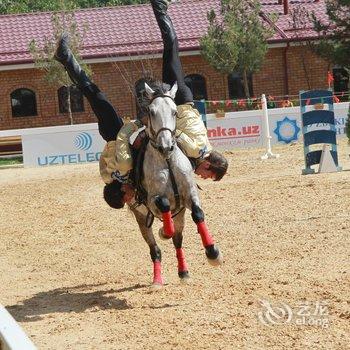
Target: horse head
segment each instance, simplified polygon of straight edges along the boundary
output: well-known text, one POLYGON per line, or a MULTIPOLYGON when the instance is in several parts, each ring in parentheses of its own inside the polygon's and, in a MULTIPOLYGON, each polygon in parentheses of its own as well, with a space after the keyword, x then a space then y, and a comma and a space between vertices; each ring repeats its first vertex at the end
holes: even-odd
POLYGON ((169 91, 163 92, 161 90, 157 91, 153 90, 149 85, 145 84, 145 89, 150 101, 148 108, 149 113, 148 132, 150 140, 152 146, 160 152, 165 158, 169 158, 174 149, 175 143, 176 118, 177 108, 174 100, 178 87, 176 82, 169 91))

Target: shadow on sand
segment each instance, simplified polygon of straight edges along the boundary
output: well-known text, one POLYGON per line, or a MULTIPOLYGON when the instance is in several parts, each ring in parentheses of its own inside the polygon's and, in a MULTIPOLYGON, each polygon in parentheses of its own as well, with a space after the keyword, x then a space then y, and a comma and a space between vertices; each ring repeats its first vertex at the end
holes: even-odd
POLYGON ((66 313, 73 312, 78 313, 90 309, 98 309, 103 310, 110 309, 125 310, 133 308, 128 305, 126 299, 118 299, 115 294, 140 289, 146 287, 145 285, 136 284, 136 285, 119 289, 109 289, 105 290, 91 291, 91 288, 101 287, 103 284, 89 285, 81 285, 73 287, 64 287, 44 292, 40 292, 33 296, 15 305, 8 305, 6 308, 18 322, 31 322, 41 320, 43 315, 55 313, 66 313))

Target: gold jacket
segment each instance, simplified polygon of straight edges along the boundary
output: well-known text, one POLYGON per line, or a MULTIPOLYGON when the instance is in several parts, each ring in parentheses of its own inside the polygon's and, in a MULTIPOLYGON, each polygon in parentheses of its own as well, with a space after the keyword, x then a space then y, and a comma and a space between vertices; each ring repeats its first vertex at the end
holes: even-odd
POLYGON ((209 153, 212 149, 207 134, 207 130, 198 111, 192 105, 184 104, 177 106, 178 115, 176 121, 176 133, 177 141, 183 151, 187 157, 194 158, 202 158, 209 153))
POLYGON ((115 141, 109 141, 105 146, 100 158, 99 162, 100 174, 103 180, 107 184, 113 182, 113 180, 118 180, 121 182, 126 182, 129 171, 132 169, 133 162, 129 142, 130 136, 142 126, 142 124, 139 120, 134 122, 130 122, 124 125, 119 132, 115 141))

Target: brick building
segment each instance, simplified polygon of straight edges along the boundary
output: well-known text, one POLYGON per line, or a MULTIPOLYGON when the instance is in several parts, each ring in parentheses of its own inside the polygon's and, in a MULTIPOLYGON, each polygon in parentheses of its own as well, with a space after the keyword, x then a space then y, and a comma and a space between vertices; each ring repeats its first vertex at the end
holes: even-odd
MULTIPOLYGON (((94 80, 107 95, 122 116, 133 117, 137 108, 131 91, 133 83, 139 78, 142 70, 151 71, 153 75, 161 77, 161 53, 162 47, 160 34, 149 5, 140 5, 80 10, 76 12, 76 18, 79 25, 88 24, 88 33, 81 51, 84 60, 91 65, 94 80)), ((48 85, 42 79, 43 73, 34 67, 28 48, 29 42, 34 38, 39 42, 51 33, 51 13, 35 13, 28 14, 0 16, 3 30, 0 35, 0 130, 20 128, 61 125, 69 123, 62 97, 65 91, 48 85)), ((269 50, 262 69, 251 77, 251 87, 253 95, 258 96, 263 93, 276 96, 297 94, 301 90, 327 87, 326 75, 329 68, 328 64, 308 50, 301 42, 301 38, 311 38, 315 36, 311 29, 299 29, 297 35, 290 27, 291 11, 300 3, 321 17, 325 16, 324 1, 293 1, 293 5, 286 0, 262 1, 264 13, 275 12, 279 14, 274 36, 269 40, 269 50)), ((183 66, 188 82, 194 89, 195 97, 210 100, 220 100, 242 98, 241 78, 233 73, 229 76, 216 72, 201 56, 199 50, 199 39, 205 32, 208 25, 206 14, 212 8, 219 9, 219 0, 184 0, 171 6, 170 13, 178 34, 183 66)), ((77 91, 73 93, 74 123, 87 123, 96 121, 87 103, 77 91)))

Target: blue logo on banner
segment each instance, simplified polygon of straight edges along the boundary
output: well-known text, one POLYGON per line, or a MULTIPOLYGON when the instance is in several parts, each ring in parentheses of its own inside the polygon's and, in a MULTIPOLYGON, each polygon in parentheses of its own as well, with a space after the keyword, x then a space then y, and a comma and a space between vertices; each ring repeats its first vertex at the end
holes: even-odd
POLYGON ((92 138, 90 134, 86 132, 82 132, 75 138, 74 143, 78 150, 86 151, 90 149, 92 145, 92 138))
POLYGON ((289 143, 298 139, 298 134, 300 130, 300 129, 297 125, 297 121, 294 119, 292 120, 287 117, 286 117, 281 121, 277 121, 277 126, 274 132, 277 136, 278 138, 278 142, 284 142, 288 144, 289 143))
POLYGON ((82 132, 77 134, 73 141, 75 146, 80 152, 76 153, 59 154, 51 155, 44 155, 37 158, 37 164, 40 166, 56 165, 69 164, 73 164, 93 162, 99 161, 102 152, 87 152, 92 146, 93 140, 92 135, 86 132, 82 132))

